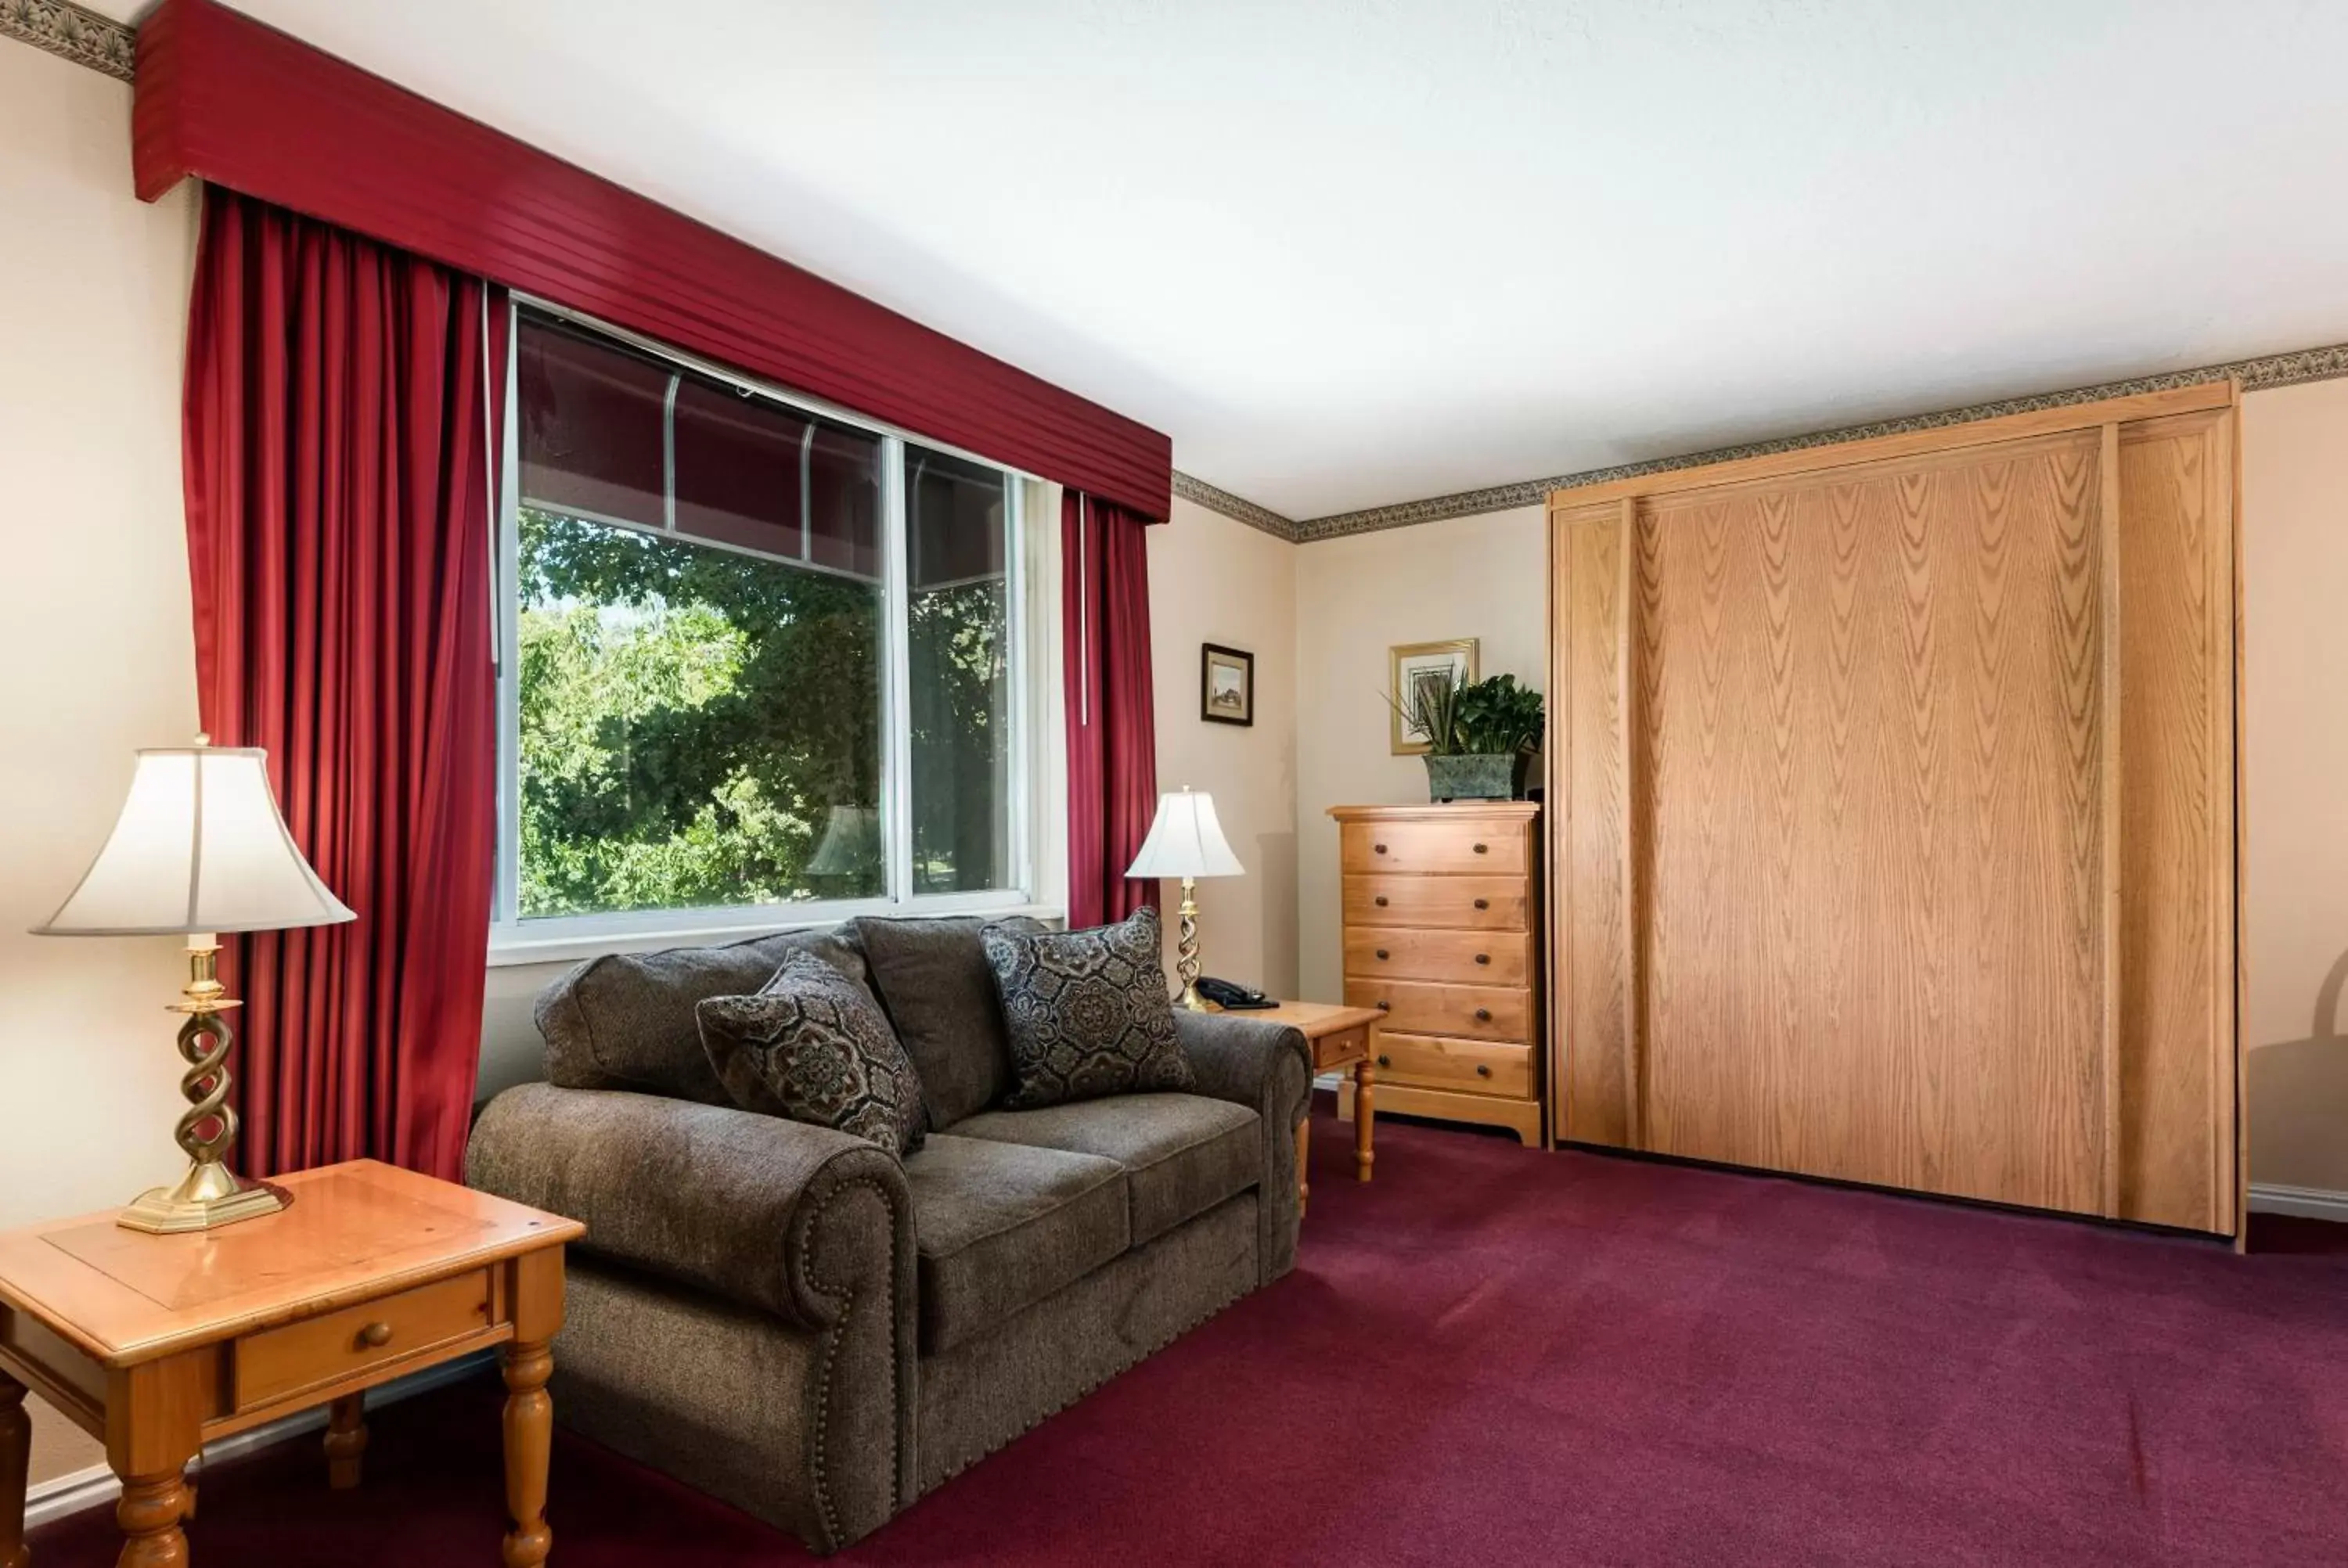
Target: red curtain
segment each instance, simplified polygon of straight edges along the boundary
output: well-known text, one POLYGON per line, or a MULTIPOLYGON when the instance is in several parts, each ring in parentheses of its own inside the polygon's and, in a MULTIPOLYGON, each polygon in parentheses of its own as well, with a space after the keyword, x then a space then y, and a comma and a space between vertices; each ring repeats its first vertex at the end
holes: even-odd
POLYGON ((481 281, 220 188, 208 189, 190 325, 184 419, 185 480, 201 713, 216 743, 262 746, 293 835, 326 885, 358 913, 355 924, 237 938, 231 958, 245 1005, 236 1081, 245 1171, 260 1175, 366 1155, 451 1179, 459 1177, 479 1047, 495 824, 489 440, 502 388, 503 302, 481 281))
POLYGON ((1148 834, 1157 804, 1152 678, 1145 518, 1116 504, 1065 491, 1062 518, 1064 645, 1067 746, 1069 926, 1079 928, 1118 919, 1156 900, 1156 884, 1123 876, 1148 834))

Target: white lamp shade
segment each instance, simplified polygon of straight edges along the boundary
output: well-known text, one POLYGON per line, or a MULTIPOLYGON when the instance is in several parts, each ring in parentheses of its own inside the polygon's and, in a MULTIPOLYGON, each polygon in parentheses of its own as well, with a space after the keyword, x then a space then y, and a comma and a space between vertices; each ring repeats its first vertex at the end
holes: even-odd
POLYGON ((1210 794, 1185 791, 1163 794, 1151 829, 1126 876, 1134 879, 1202 877, 1242 875, 1244 870, 1222 834, 1210 794))
POLYGON ((261 749, 193 747, 141 750, 127 801, 107 842, 72 895, 37 935, 104 935, 230 933, 324 925, 353 920, 356 916, 323 886, 292 839, 270 790, 261 749))

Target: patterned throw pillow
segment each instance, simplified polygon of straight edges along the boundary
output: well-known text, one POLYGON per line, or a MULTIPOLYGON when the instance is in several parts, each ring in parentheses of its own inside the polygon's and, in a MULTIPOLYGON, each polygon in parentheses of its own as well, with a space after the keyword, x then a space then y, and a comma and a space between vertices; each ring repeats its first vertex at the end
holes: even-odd
POLYGON ((696 1019, 710 1062, 737 1106, 863 1137, 901 1158, 921 1147, 928 1121, 921 1084, 910 1060, 876 1001, 860 983, 811 953, 793 952, 757 996, 714 997, 697 1003, 696 1019))
POLYGON ((1014 1082, 1005 1108, 1028 1109, 1133 1091, 1189 1091, 1194 1084, 1192 1069, 1178 1038, 1161 955, 1160 929, 1155 909, 1145 907, 1123 922, 1097 928, 1066 932, 1027 932, 990 926, 983 935, 1006 1023, 1014 1082))

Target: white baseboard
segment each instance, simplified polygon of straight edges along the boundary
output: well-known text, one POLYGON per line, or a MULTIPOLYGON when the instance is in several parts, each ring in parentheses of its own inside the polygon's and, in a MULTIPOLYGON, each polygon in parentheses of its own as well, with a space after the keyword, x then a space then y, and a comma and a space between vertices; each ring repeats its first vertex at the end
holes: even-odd
POLYGON ((2255 1183, 2250 1185, 2249 1205, 2251 1212, 2284 1214, 2348 1224, 2348 1192, 2255 1183))
MULTIPOLYGON (((25 1512, 26 1528, 32 1529, 86 1509, 112 1503, 120 1492, 119 1480, 101 1464, 28 1487, 25 1512)), ((199 1465, 221 1461, 324 1428, 327 1411, 323 1406, 273 1421, 205 1446, 199 1465)), ((369 1409, 376 1409, 465 1378, 496 1363, 497 1350, 486 1350, 388 1382, 366 1391, 369 1409)))

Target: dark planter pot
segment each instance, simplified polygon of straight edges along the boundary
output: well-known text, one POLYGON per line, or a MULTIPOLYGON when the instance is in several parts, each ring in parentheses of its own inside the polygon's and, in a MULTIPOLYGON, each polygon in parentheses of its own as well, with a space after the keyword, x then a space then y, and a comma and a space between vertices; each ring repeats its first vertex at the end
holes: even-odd
POLYGON ((1431 800, 1508 800, 1520 797, 1529 773, 1531 753, 1428 754, 1425 756, 1431 800))

